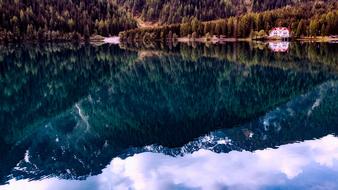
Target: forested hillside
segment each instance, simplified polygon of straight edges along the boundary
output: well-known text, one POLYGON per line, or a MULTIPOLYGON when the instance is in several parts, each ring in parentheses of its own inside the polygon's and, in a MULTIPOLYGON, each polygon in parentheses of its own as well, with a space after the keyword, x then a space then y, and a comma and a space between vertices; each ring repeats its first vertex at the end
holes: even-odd
POLYGON ((195 18, 182 24, 176 24, 159 27, 135 29, 119 33, 122 40, 130 42, 133 41, 141 41, 145 42, 155 40, 159 40, 173 39, 179 37, 188 37, 193 40, 195 39, 193 38, 204 37, 209 40, 213 35, 222 36, 229 38, 254 38, 257 36, 266 36, 269 31, 274 27, 278 27, 280 26, 289 28, 293 37, 314 36, 338 35, 338 2, 320 2, 315 3, 302 3, 295 6, 285 7, 268 11, 258 12, 259 13, 252 12, 236 16, 232 16, 225 19, 219 19, 211 21, 203 22, 195 18))
POLYGON ((64 41, 86 39, 96 34, 104 36, 116 35, 123 31, 137 28, 137 21, 155 23, 165 29, 147 29, 147 33, 142 32, 143 30, 132 30, 128 33, 137 32, 138 36, 130 36, 134 38, 142 38, 146 35, 150 39, 172 37, 174 33, 178 36, 196 35, 195 37, 208 35, 225 35, 229 37, 248 37, 251 32, 263 30, 266 32, 275 26, 285 26, 290 28, 297 36, 320 35, 334 34, 337 30, 337 18, 338 2, 333 0, 234 0, 117 0, 0 0, 0 42, 11 41, 36 40, 43 41, 64 41), (169 36, 168 24, 175 24, 169 36), (213 21, 203 23, 205 21, 213 21))
POLYGON ((23 40, 27 39, 52 40, 64 40, 77 39, 81 37, 85 37, 87 38, 93 34, 98 34, 106 36, 118 34, 120 31, 136 27, 136 22, 127 13, 120 9, 118 5, 111 1, 101 0, 0 0, 0 40, 23 40))
POLYGON ((228 17, 242 14, 248 12, 253 12, 269 10, 279 8, 288 5, 293 5, 299 2, 310 2, 305 0, 164 0, 114 0, 120 5, 124 7, 127 11, 132 13, 133 15, 141 18, 146 21, 150 21, 168 24, 186 22, 193 17, 195 17, 200 20, 204 21, 228 17))

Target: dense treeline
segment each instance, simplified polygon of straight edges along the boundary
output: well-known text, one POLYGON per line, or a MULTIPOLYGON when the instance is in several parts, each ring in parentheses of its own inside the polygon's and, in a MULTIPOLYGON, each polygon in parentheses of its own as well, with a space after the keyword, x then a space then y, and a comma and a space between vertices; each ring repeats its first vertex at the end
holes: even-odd
POLYGON ((94 0, 29 0, 0 0, 0 41, 23 40, 66 40, 84 38, 88 38, 94 34, 98 34, 106 36, 110 35, 114 35, 123 30, 134 28, 136 27, 136 23, 134 19, 121 9, 114 3, 110 1, 94 0))
POLYGON ((142 0, 75 0, 71 1, 65 0, 13 0, 0 0, 0 41, 38 40, 45 41, 86 39, 95 34, 106 36, 115 35, 122 31, 136 28, 137 24, 133 16, 143 20, 157 22, 161 24, 176 24, 169 26, 164 26, 160 29, 155 29, 136 37, 154 39, 168 37, 193 35, 196 37, 208 34, 225 35, 231 37, 247 37, 251 34, 255 36, 264 36, 268 30, 275 26, 288 26, 297 36, 306 35, 320 35, 331 34, 337 31, 337 2, 332 0, 319 1, 291 0, 229 0, 217 1, 213 0, 199 1, 190 0, 186 1, 176 0, 165 1, 161 0, 154 0, 150 1, 142 0), (201 22, 220 19, 216 21, 203 23, 201 22), (177 29, 178 23, 184 23, 177 29), (272 10, 260 13, 265 10, 272 10), (251 31, 258 31, 252 34, 251 31), (171 30, 172 26, 176 29, 171 30))
POLYGON ((174 25, 169 25, 157 27, 149 28, 144 28, 134 29, 126 31, 121 32, 119 35, 121 41, 126 41, 131 43, 139 41, 142 41, 146 43, 150 43, 151 41, 168 39, 169 40, 178 38, 180 34, 181 26, 180 24, 172 24, 174 25))
POLYGON ((249 37, 253 38, 266 36, 269 30, 270 30, 274 27, 281 26, 288 27, 294 37, 309 36, 322 36, 336 34, 338 33, 338 3, 334 2, 333 3, 323 4, 319 3, 313 5, 305 4, 295 7, 287 7, 271 11, 267 11, 259 13, 248 13, 240 16, 206 22, 202 22, 195 18, 194 18, 189 22, 178 25, 172 25, 153 28, 149 28, 135 29, 120 33, 122 40, 135 41, 141 40, 145 41, 157 39, 171 39, 177 37, 187 37, 195 38, 203 36, 207 37, 207 39, 214 35, 235 38, 245 38, 249 37))
POLYGON ((147 21, 158 22, 162 24, 171 24, 185 22, 191 20, 191 18, 195 17, 200 20, 204 21, 228 17, 242 14, 248 12, 255 11, 253 12, 275 9, 288 5, 292 5, 298 2, 306 2, 303 0, 236 0, 205 0, 201 1, 191 0, 171 0, 167 1, 159 0, 154 0, 150 1, 146 0, 114 0, 119 4, 123 6, 127 11, 131 12, 134 16, 138 16, 147 21))

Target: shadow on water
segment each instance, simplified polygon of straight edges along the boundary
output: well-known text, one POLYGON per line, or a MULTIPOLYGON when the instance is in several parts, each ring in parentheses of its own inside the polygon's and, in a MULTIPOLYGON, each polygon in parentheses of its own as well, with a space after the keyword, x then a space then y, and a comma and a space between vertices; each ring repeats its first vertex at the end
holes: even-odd
POLYGON ((153 48, 135 52, 135 48, 104 45, 99 46, 60 44, 8 46, 0 48, 0 71, 1 103, 0 118, 1 126, 0 149, 3 154, 0 160, 2 184, 11 178, 39 179, 43 177, 54 176, 69 179, 82 179, 89 175, 97 175, 116 156, 125 156, 144 151, 158 151, 174 156, 204 148, 219 152, 244 149, 250 151, 318 137, 336 131, 330 122, 336 123, 336 102, 337 87, 335 80, 337 57, 331 55, 337 53, 337 44, 292 44, 288 52, 275 54, 262 45, 241 43, 205 47, 200 44, 193 47, 182 45, 170 48, 164 47, 160 51, 153 48), (303 133, 303 127, 308 127, 308 133, 303 133), (324 124, 327 128, 315 128, 324 124), (226 143, 230 138, 233 143, 226 143))

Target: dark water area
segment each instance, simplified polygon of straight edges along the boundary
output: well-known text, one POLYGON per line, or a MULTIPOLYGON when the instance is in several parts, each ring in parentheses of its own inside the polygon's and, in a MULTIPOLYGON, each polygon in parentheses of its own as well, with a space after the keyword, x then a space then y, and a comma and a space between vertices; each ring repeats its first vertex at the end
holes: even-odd
POLYGON ((310 189, 338 189, 338 163, 338 44, 320 43, 255 44, 243 43, 230 43, 222 45, 180 44, 174 46, 153 45, 146 47, 132 47, 124 45, 25 44, 0 46, 0 189, 44 189, 48 190, 77 189, 310 189))

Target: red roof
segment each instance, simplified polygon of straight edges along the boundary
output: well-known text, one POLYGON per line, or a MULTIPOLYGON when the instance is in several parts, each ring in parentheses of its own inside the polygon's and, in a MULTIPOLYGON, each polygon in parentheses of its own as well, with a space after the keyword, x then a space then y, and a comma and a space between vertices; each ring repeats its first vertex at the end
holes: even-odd
POLYGON ((275 27, 271 29, 274 30, 286 30, 290 31, 288 28, 284 27, 275 27))

